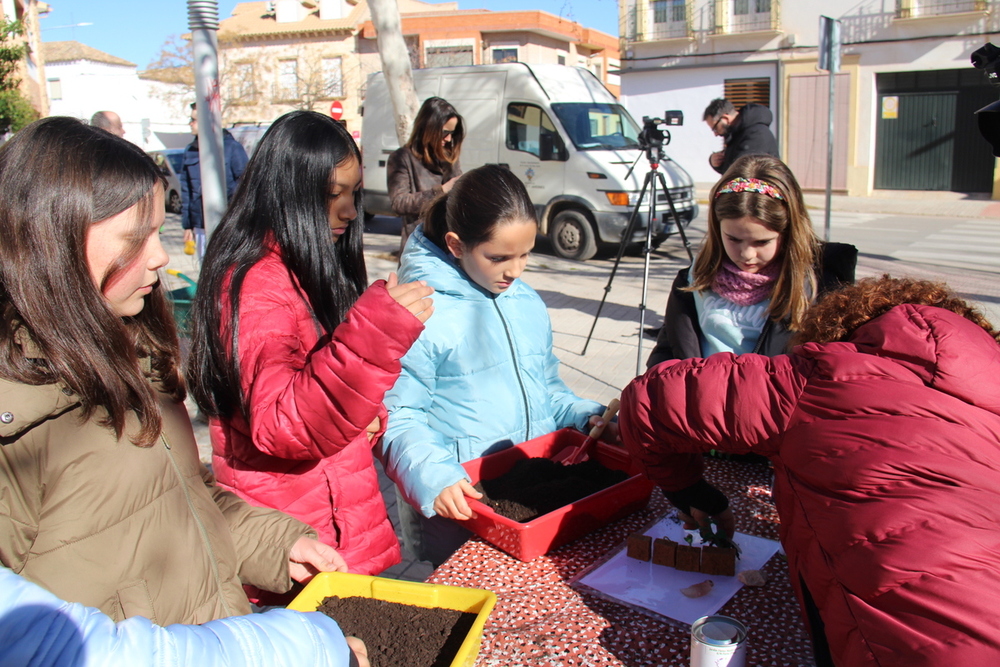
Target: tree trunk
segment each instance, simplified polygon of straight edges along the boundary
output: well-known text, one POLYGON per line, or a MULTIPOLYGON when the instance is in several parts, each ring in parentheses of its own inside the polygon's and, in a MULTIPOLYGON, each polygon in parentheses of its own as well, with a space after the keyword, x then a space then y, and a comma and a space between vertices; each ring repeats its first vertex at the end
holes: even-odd
POLYGON ((396 130, 400 147, 408 141, 413 121, 419 108, 418 102, 413 84, 409 54, 401 30, 401 20, 396 0, 367 0, 376 32, 378 49, 387 86, 393 106, 396 130))

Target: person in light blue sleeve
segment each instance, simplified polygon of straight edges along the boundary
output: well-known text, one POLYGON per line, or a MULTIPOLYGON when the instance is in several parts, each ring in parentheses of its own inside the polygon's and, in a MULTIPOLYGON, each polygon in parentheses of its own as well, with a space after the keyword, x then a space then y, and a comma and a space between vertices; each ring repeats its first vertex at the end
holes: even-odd
POLYGON ((263 613, 215 620, 201 625, 176 624, 161 628, 143 617, 133 617, 117 623, 98 609, 65 601, 0 565, 0 665, 8 667, 92 667, 116 665, 170 667, 209 665, 216 667, 242 667, 299 664, 314 667, 368 667, 367 651, 362 643, 354 637, 345 638, 336 622, 322 613, 303 613, 281 609, 263 613))
MULTIPOLYGON (((522 182, 506 168, 488 164, 462 175, 449 192, 437 198, 407 243, 401 258, 400 280, 422 280, 435 289, 435 316, 402 361, 403 372, 384 400, 390 416, 380 453, 388 475, 396 482, 404 547, 416 558, 439 565, 471 535, 452 519, 465 520, 472 516, 466 497, 482 497, 469 483, 462 463, 565 427, 585 428, 600 421, 603 405, 577 397, 559 377, 559 363, 552 350, 552 331, 545 304, 534 290, 519 279, 535 241, 537 226, 535 209, 522 182)), ((615 429, 608 429, 605 436, 614 438, 615 429)))

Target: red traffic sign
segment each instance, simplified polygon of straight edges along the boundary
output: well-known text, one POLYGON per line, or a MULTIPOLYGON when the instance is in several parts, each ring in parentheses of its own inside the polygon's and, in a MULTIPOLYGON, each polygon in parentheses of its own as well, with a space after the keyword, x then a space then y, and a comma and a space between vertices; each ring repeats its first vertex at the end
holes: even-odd
POLYGON ((330 108, 330 114, 333 119, 338 120, 342 119, 343 113, 343 104, 339 101, 332 101, 330 108))

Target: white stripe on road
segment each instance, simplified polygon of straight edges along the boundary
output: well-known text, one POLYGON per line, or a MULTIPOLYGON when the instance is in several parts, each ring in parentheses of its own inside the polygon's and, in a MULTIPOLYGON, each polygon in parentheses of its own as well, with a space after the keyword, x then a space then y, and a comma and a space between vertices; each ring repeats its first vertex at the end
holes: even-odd
POLYGON ((1000 268, 1000 248, 997 252, 984 254, 974 253, 947 253, 931 250, 925 251, 908 249, 890 253, 893 258, 908 260, 931 260, 946 261, 963 265, 974 265, 987 267, 993 270, 1000 268))

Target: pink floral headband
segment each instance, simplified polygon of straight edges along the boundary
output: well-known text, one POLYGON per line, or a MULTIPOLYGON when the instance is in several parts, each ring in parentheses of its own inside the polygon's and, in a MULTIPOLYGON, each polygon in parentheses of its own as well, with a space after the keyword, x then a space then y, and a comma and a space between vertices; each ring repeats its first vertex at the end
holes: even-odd
POLYGON ((753 178, 747 178, 739 177, 730 181, 717 191, 715 195, 716 198, 722 194, 727 193, 735 193, 750 192, 762 194, 780 200, 785 200, 782 195, 772 184, 753 178))

